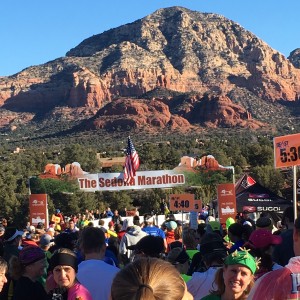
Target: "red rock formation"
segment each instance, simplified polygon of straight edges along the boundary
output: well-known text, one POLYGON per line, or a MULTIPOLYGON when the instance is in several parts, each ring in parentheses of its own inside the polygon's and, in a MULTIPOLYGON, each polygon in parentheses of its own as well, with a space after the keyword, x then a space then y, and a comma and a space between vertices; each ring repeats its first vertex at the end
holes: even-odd
MULTIPOLYGON (((173 7, 159 10, 140 20, 88 38, 67 53, 67 57, 57 59, 39 66, 30 67, 12 76, 0 78, 0 107, 19 112, 47 112, 58 106, 68 106, 72 108, 84 107, 91 109, 99 109, 103 116, 96 119, 94 125, 100 128, 154 127, 178 129, 187 128, 192 123, 199 123, 208 126, 237 126, 255 128, 263 126, 261 122, 253 120, 250 113, 240 105, 232 103, 230 99, 225 97, 203 99, 199 102, 196 98, 185 104, 180 110, 180 116, 173 115, 172 110, 161 102, 145 102, 127 99, 123 105, 119 99, 115 106, 109 104, 122 97, 138 99, 144 94, 159 87, 180 92, 196 92, 199 99, 206 93, 214 93, 220 95, 226 95, 237 89, 245 89, 263 101, 272 101, 283 100, 294 101, 300 97, 300 70, 296 68, 285 57, 236 23, 218 15, 212 14, 204 14, 179 7, 173 7), (104 113, 110 111, 110 118, 104 113)), ((172 99, 163 99, 166 103, 172 99)))
POLYGON ((266 124, 252 119, 251 114, 241 106, 233 103, 227 96, 216 96, 208 95, 203 98, 194 106, 192 111, 186 117, 189 121, 193 123, 198 122, 204 123, 208 127, 247 127, 252 129, 256 129, 267 126, 266 124))
POLYGON ((196 128, 185 119, 179 116, 174 116, 170 113, 169 108, 166 104, 156 100, 150 100, 150 101, 142 99, 118 99, 101 110, 98 113, 95 119, 89 125, 85 124, 85 128, 94 128, 92 129, 102 128, 110 130, 116 130, 120 129, 124 130, 132 128, 139 128, 152 131, 153 130, 168 128, 175 130, 176 129, 184 132, 196 128))

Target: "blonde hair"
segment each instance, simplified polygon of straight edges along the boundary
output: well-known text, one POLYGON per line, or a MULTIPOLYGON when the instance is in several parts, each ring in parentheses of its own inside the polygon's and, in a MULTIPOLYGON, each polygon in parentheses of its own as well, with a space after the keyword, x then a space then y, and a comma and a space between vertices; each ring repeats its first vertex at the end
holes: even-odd
POLYGON ((132 299, 139 300, 181 300, 185 293, 186 288, 183 280, 179 273, 174 266, 167 262, 156 258, 140 258, 127 266, 117 273, 113 281, 111 289, 111 300, 128 300, 132 299))
POLYGON ((183 230, 182 229, 182 225, 178 225, 176 229, 174 230, 174 234, 175 240, 180 240, 182 238, 182 234, 183 230))
MULTIPOLYGON (((209 291, 211 293, 209 294, 221 296, 225 291, 225 285, 223 277, 224 268, 228 268, 227 267, 225 264, 224 267, 217 270, 213 284, 217 286, 217 288, 215 291, 214 289, 209 291)), ((254 276, 252 276, 252 280, 251 281, 247 287, 243 294, 239 299, 240 300, 246 300, 250 292, 250 291, 254 284, 254 276)))

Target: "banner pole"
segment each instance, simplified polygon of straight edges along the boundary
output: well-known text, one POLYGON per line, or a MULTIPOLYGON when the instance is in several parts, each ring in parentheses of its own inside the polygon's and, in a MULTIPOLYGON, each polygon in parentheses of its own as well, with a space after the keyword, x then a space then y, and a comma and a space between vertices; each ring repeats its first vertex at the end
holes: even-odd
POLYGON ((293 166, 293 199, 294 215, 295 220, 297 217, 297 167, 295 166, 293 166))

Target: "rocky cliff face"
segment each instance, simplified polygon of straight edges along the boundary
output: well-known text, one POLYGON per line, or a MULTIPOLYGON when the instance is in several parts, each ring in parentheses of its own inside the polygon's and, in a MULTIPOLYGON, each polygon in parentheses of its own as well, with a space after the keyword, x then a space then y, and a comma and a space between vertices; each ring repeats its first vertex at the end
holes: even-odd
POLYGON ((228 97, 236 88, 247 90, 251 95, 270 102, 279 100, 294 101, 300 98, 300 71, 285 57, 236 23, 219 15, 196 12, 180 7, 173 7, 159 10, 144 18, 136 21, 88 38, 68 52, 66 56, 39 66, 30 67, 12 76, 0 78, 0 104, 3 108, 20 112, 35 112, 47 111, 59 106, 68 106, 72 108, 83 107, 100 109, 98 114, 102 113, 104 117, 94 121, 95 127, 107 127, 104 123, 105 112, 114 111, 113 106, 116 101, 118 110, 125 109, 121 114, 110 113, 117 119, 109 121, 112 127, 125 126, 143 126, 147 124, 151 126, 183 127, 193 123, 199 123, 208 126, 243 126, 254 128, 262 126, 261 122, 253 120, 248 110, 239 104, 234 104, 228 97), (175 116, 167 107, 159 108, 152 102, 141 102, 136 106, 136 101, 128 101, 129 98, 139 98, 146 93, 159 88, 185 93, 195 92, 201 100, 198 104, 188 106, 189 113, 175 116), (127 109, 136 111, 138 118, 124 121, 127 109), (163 111, 157 118, 150 118, 151 110, 163 111), (140 110, 144 110, 148 118, 141 118, 140 110), (121 106, 120 97, 128 98, 121 106), (214 94, 209 98, 202 99, 205 94, 214 94))
POLYGON ((85 122, 84 127, 86 129, 95 129, 118 130, 142 129, 146 131, 152 131, 158 128, 163 129, 167 128, 171 130, 178 130, 182 132, 188 131, 194 128, 186 119, 177 115, 171 115, 168 105, 158 100, 132 99, 118 99, 103 107, 92 120, 85 122))
POLYGON ((181 101, 177 101, 173 99, 153 99, 149 100, 141 99, 118 99, 108 104, 103 108, 99 110, 95 117, 83 123, 81 127, 85 129, 127 130, 136 129, 141 129, 145 131, 152 132, 161 129, 168 129, 174 131, 182 132, 195 131, 199 130, 199 126, 216 128, 219 127, 237 127, 253 129, 268 128, 268 124, 252 119, 251 113, 239 105, 235 104, 226 96, 221 96, 205 95, 204 97, 196 96, 188 98, 183 97, 181 101))
POLYGON ((296 49, 290 53, 290 56, 288 58, 294 66, 296 68, 300 69, 300 48, 298 48, 296 49))

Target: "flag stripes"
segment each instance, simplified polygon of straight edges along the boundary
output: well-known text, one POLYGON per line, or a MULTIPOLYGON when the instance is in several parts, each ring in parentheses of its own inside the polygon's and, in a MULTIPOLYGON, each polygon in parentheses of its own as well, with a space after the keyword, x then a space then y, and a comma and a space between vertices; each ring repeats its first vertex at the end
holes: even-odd
POLYGON ((128 137, 128 142, 126 151, 126 155, 124 171, 124 182, 130 182, 131 179, 135 176, 136 172, 138 169, 140 164, 139 160, 139 156, 136 150, 135 149, 130 137, 128 137))

